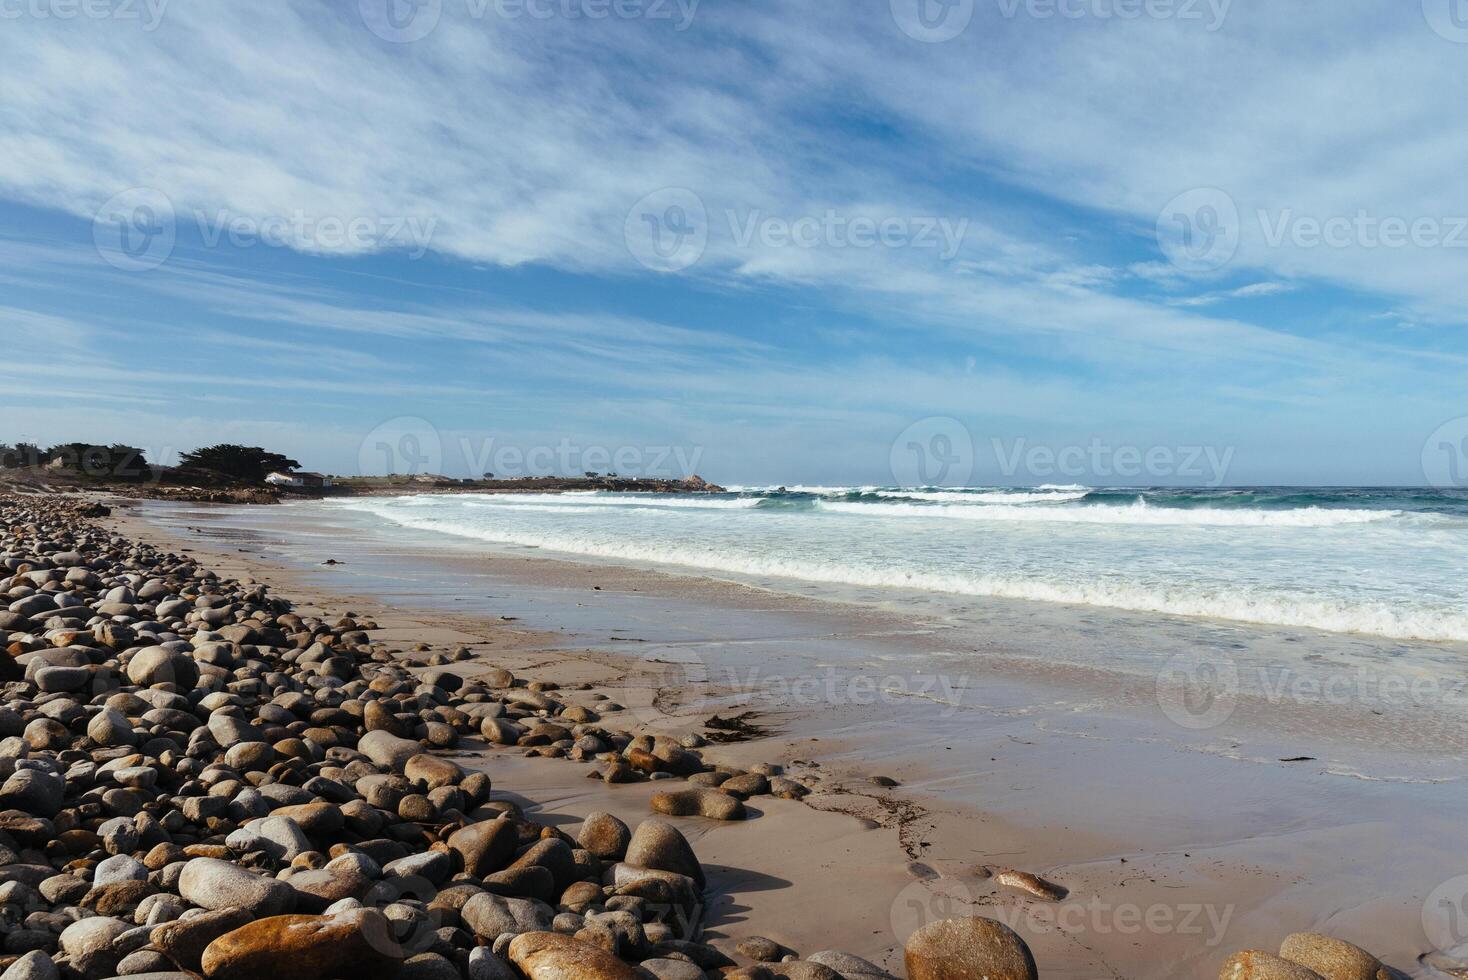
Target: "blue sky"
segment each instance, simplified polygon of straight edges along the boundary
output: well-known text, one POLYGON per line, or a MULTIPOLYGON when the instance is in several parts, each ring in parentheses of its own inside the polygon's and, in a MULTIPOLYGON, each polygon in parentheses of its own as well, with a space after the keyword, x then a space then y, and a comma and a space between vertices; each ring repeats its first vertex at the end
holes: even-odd
POLYGON ((724 483, 888 483, 910 474, 909 446, 949 457, 945 483, 1423 483, 1424 450, 1468 434, 1465 370, 1468 133, 1460 94, 1468 64, 1468 5, 1455 0, 861 0, 818 4, 617 0, 368 0, 239 4, 175 0, 8 0, 0 9, 0 332, 9 368, 0 392, 1 441, 128 440, 160 456, 217 440, 261 443, 334 473, 416 464, 451 473, 530 471, 516 450, 558 467, 671 473, 683 462, 724 483), (1227 468, 1182 466, 1202 448, 1227 468), (1125 469, 1131 452, 1155 455, 1144 473, 1125 469))

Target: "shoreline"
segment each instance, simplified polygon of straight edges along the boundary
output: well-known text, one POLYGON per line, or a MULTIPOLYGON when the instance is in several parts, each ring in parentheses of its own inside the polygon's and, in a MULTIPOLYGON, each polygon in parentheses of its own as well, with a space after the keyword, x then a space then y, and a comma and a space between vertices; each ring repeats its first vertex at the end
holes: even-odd
MULTIPOLYGON (((723 747, 720 757, 745 763, 761 754, 816 763, 798 771, 827 779, 797 812, 789 823, 804 825, 819 808, 854 814, 844 820, 889 822, 891 840, 861 842, 878 892, 842 917, 858 946, 843 947, 891 968, 900 951, 897 909, 918 908, 923 916, 959 903, 1016 923, 1048 976, 1211 977, 1229 950, 1273 947, 1286 931, 1314 928, 1356 941, 1414 977, 1427 947, 1421 905, 1462 837, 1451 817, 1465 796, 1460 784, 1401 783, 1303 764, 1231 759, 1229 745, 1158 744, 1136 714, 1145 691, 1106 689, 1104 697, 1047 710, 1058 688, 1056 671, 987 657, 980 678, 985 703, 934 720, 928 698, 879 699, 880 704, 785 703, 761 689, 755 699, 774 732, 761 740, 723 747), (983 874, 1002 864, 1060 880, 1084 907, 1104 909, 1082 924, 1056 919, 1049 907, 997 888, 983 874), (1343 872, 1331 848, 1380 849, 1394 858, 1368 889, 1343 872), (1173 934, 1122 933, 1122 910, 1170 912, 1176 923, 1173 934), (1184 905, 1197 906, 1190 926, 1209 918, 1222 933, 1212 946, 1183 931, 1184 905), (873 792, 868 776, 901 775, 902 788, 873 792), (979 765, 949 765, 941 756, 956 749, 979 765), (1412 813, 1398 828, 1383 831, 1400 808, 1412 813)), ((655 636, 630 654, 609 636, 592 657, 646 666, 650 653, 699 649, 692 666, 734 677, 721 657, 732 648, 815 650, 817 665, 831 646, 789 630, 782 636, 655 636)), ((567 564, 564 581, 538 587, 508 603, 566 614, 608 567, 567 564)), ((617 601, 639 627, 689 614, 698 602, 667 609, 637 593, 651 578, 626 572, 619 584, 596 593, 597 602, 617 601)), ((810 918, 773 889, 749 895, 749 922, 775 924, 796 938, 810 918)), ((278 560, 234 559, 299 591, 323 590, 321 579, 344 570, 291 567, 278 560)), ((504 584, 511 561, 465 579, 466 558, 437 553, 426 563, 457 582, 504 584)), ((737 621, 819 615, 755 593, 737 621)), ((751 685, 728 684, 722 692, 704 689, 694 706, 724 708, 750 696, 751 685)), ((556 630, 536 635, 529 645, 563 651, 588 645, 585 636, 556 630)), ((185 531, 188 547, 261 549, 259 537, 202 539, 185 531)), ((422 562, 394 554, 390 563, 418 575, 422 562)), ((689 677, 690 662, 674 658, 674 681, 689 677)), ((705 622, 727 626, 728 608, 705 622)), ((696 708, 671 719, 708 718, 696 708)), ((345 567, 361 573, 355 552, 345 567)), ((1068 668, 1064 684, 1085 673, 1068 668)), ((869 624, 879 634, 893 622, 869 624)), ((519 621, 494 627, 522 630, 519 621)), ((923 633, 899 634, 899 644, 923 633)), ((586 616, 562 618, 587 625, 586 616)))

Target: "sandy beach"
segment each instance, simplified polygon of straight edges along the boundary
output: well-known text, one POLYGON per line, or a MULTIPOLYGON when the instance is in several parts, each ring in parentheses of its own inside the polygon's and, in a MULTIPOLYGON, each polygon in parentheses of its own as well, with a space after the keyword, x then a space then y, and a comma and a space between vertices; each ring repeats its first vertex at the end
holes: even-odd
MULTIPOLYGON (((1039 603, 995 603, 982 639, 921 609, 846 603, 703 578, 537 557, 474 554, 429 537, 389 542, 301 507, 247 509, 146 503, 121 507, 113 520, 129 537, 192 553, 229 574, 251 576, 307 604, 372 616, 389 642, 468 646, 477 664, 564 683, 584 683, 623 702, 652 731, 708 733, 707 719, 742 715, 765 734, 703 751, 722 764, 778 763, 813 790, 803 801, 759 798, 757 819, 732 825, 696 820, 689 837, 711 874, 707 936, 717 946, 761 934, 797 950, 843 948, 901 974, 903 940, 927 921, 971 911, 1006 921, 1028 942, 1044 977, 1204 978, 1237 949, 1275 949, 1288 932, 1319 931, 1370 949, 1403 975, 1425 977, 1440 913, 1423 904, 1457 876, 1464 786, 1455 768, 1463 733, 1451 697, 1403 702, 1375 673, 1369 690, 1356 671, 1372 643, 1356 638, 1081 611, 1039 603), (1242 677, 1220 722, 1165 681, 1164 654, 1186 653, 1177 638, 1225 637, 1242 677), (1064 901, 1049 903, 998 883, 991 875, 1008 868, 1037 875, 1066 889, 1064 901), (1127 664, 1151 660, 1151 671, 1110 669, 1070 649, 1105 640, 1133 648, 1127 664), (1286 644, 1311 650, 1284 675, 1254 671, 1286 644), (1346 698, 1322 694, 1341 676, 1357 677, 1346 698)), ((489 748, 467 750, 459 760, 517 788, 543 820, 570 824, 596 809, 632 816, 645 811, 651 785, 607 786, 578 764, 489 748)), ((1442 644, 1431 653, 1446 660, 1459 651, 1442 644)))

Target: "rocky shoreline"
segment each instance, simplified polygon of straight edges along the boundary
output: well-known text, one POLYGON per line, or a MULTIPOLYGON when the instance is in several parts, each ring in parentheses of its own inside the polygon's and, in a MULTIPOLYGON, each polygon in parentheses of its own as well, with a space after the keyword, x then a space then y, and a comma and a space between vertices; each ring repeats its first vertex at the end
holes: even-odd
MULTIPOLYGON (((889 974, 868 961, 834 949, 799 953, 759 936, 742 937, 734 957, 701 939, 706 874, 678 823, 741 820, 747 800, 767 795, 799 800, 808 789, 769 763, 734 770, 705 760, 702 736, 647 733, 608 696, 517 677, 502 668, 455 672, 468 650, 440 651, 421 663, 371 636, 377 624, 351 615, 301 616, 261 583, 219 577, 190 557, 131 542, 95 522, 102 510, 63 497, 0 497, 0 641, 5 700, 0 709, 0 964, 3 980, 129 976, 213 978, 391 976, 436 980, 707 977, 876 980, 889 974), (635 827, 608 813, 590 813, 574 834, 535 821, 483 772, 467 771, 444 753, 481 740, 498 751, 576 761, 605 782, 666 784, 635 827)), ((1023 939, 998 921, 969 916, 927 922, 907 940, 905 962, 910 978, 1035 978, 1040 973, 1023 939)), ((1393 975, 1367 954, 1337 940, 1308 936, 1286 939, 1281 959, 1251 952, 1227 960, 1222 977, 1376 979, 1393 975)))

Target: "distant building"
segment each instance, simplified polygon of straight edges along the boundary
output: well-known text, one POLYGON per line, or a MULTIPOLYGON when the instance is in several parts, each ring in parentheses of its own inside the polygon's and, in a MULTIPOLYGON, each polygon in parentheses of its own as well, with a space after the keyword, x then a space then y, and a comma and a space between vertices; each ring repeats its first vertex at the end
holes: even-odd
POLYGON ((332 486, 332 482, 330 478, 322 474, 313 472, 287 473, 276 471, 267 475, 265 482, 275 486, 298 488, 324 488, 332 486))

